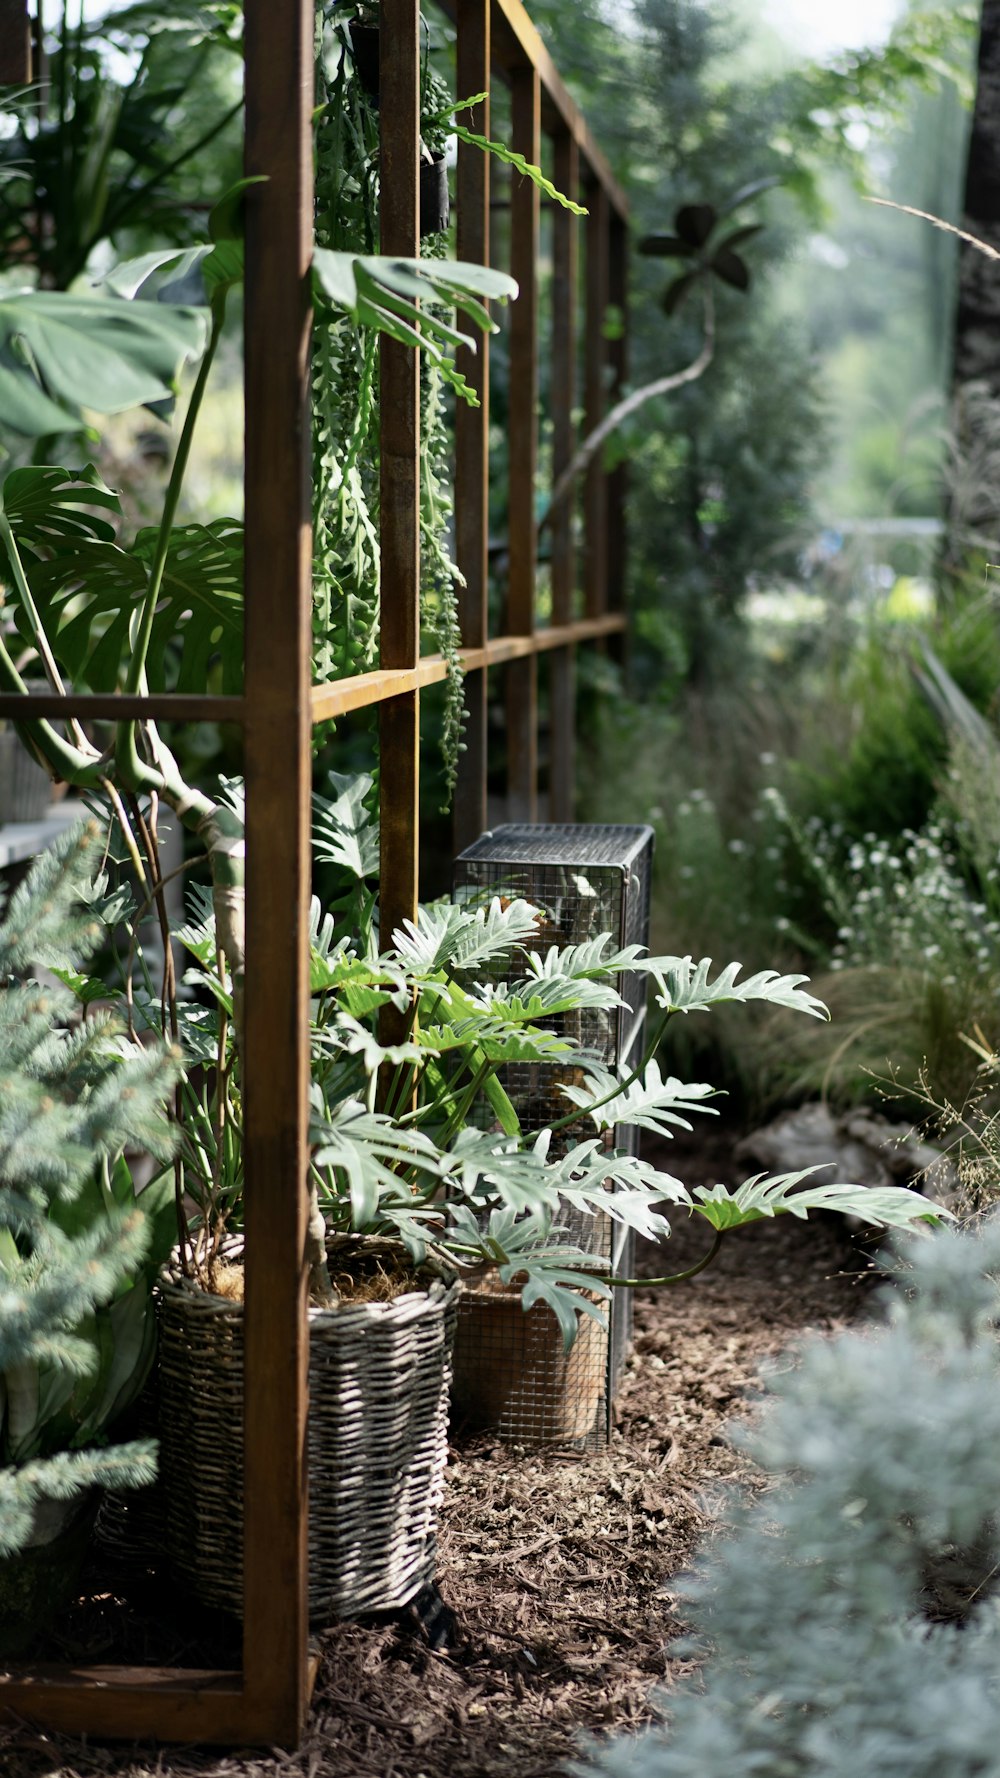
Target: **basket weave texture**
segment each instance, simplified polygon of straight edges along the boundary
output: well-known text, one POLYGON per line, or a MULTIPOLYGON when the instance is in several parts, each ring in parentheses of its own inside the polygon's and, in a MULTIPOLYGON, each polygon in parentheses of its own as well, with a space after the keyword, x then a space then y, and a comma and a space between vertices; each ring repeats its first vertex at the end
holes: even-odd
MULTIPOLYGON (((353 1303, 309 1311, 309 1610, 314 1623, 402 1607, 434 1577, 436 1513, 443 1493, 451 1364, 458 1286, 446 1268, 428 1260, 419 1287, 388 1302, 353 1303)), ((203 1603, 242 1614, 243 1422, 243 1305, 205 1292, 174 1268, 162 1284, 160 1309, 161 1465, 167 1493, 167 1542, 172 1568, 203 1603)))

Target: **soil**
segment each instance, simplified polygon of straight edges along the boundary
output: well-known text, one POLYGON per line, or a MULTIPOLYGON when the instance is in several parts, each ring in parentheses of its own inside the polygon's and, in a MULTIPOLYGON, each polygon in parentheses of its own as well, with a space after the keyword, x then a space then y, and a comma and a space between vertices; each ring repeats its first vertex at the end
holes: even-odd
MULTIPOLYGON (((762 1362, 794 1363, 795 1346, 806 1333, 831 1334, 864 1313, 875 1268, 870 1244, 848 1234, 838 1219, 802 1224, 787 1216, 732 1235, 711 1270, 676 1289, 635 1293, 635 1343, 616 1406, 612 1441, 602 1453, 522 1453, 482 1438, 454 1448, 440 1531, 438 1585, 445 1609, 422 1624, 414 1613, 382 1623, 339 1625, 321 1634, 322 1663, 304 1744, 295 1754, 96 1746, 21 1726, 0 1729, 0 1765, 9 1778, 92 1778, 279 1778, 555 1778, 579 1752, 585 1739, 656 1720, 659 1696, 687 1667, 670 1649, 682 1630, 675 1579, 717 1524, 727 1488, 758 1485, 751 1467, 726 1439, 727 1424, 754 1411, 762 1362)), ((726 1131, 672 1142, 661 1163, 692 1186, 737 1177, 726 1131)), ((669 1251, 672 1270, 694 1262, 708 1245, 706 1224, 678 1219, 669 1251)), ((638 1263, 649 1276, 662 1270, 662 1250, 648 1249, 638 1263)))

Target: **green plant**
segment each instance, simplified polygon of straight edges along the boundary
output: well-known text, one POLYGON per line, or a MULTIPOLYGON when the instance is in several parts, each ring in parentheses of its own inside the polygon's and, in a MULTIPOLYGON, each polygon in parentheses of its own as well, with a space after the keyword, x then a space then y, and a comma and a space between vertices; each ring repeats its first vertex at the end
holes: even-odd
MULTIPOLYGON (((118 503, 90 470, 68 471, 48 466, 13 471, 4 484, 0 535, 8 570, 7 604, 53 691, 63 691, 66 671, 78 690, 120 685, 128 692, 147 691, 169 659, 176 683, 204 685, 206 669, 221 656, 223 681, 231 690, 242 611, 240 579, 242 526, 225 520, 211 527, 177 527, 175 521, 190 443, 225 319, 228 297, 242 276, 242 248, 238 237, 240 186, 210 213, 210 242, 194 248, 156 250, 117 270, 110 282, 119 297, 91 304, 57 293, 31 293, 22 298, 29 331, 54 313, 75 350, 70 360, 80 371, 66 397, 102 410, 139 397, 135 382, 154 360, 157 395, 184 353, 206 345, 169 478, 160 524, 123 549, 93 507, 114 511, 118 503), (207 310, 147 303, 137 294, 168 267, 176 276, 201 273, 207 310), (109 304, 116 323, 102 358, 87 363, 82 354, 109 304), (147 310, 157 317, 151 344, 141 327, 147 310), (170 597, 174 569, 185 589, 179 602, 170 597), (179 669, 172 643, 183 642, 179 669)), ((212 872, 220 939, 233 976, 236 1026, 241 1020, 244 949, 242 822, 235 810, 187 782, 153 722, 120 721, 106 746, 95 745, 74 722, 66 739, 48 720, 33 720, 17 725, 23 740, 54 775, 82 790, 104 790, 113 803, 141 877, 146 876, 123 799, 150 792, 170 805, 204 843, 212 872)), ((461 311, 481 327, 492 326, 480 298, 506 299, 516 288, 504 274, 451 263, 389 260, 318 249, 313 269, 319 323, 344 313, 371 334, 382 332, 421 350, 448 376, 455 378, 451 356, 456 344, 473 342, 425 308, 419 333, 417 303, 427 297, 461 311)), ((0 378, 0 424, 41 432, 48 427, 46 372, 36 347, 33 370, 18 361, 17 375, 0 378)), ((8 691, 26 692, 28 687, 0 628, 0 681, 8 691)), ((158 860, 146 860, 155 882, 158 860)))
POLYGON ((699 1666, 660 1701, 667 1726, 633 1740, 618 1739, 575 1770, 580 1778, 698 1778, 724 1771, 733 1778, 848 1778, 852 1773, 897 1772, 911 1778, 982 1778, 995 1771, 1000 1717, 993 1680, 1000 1628, 996 1583, 1000 1554, 995 1503, 1000 1471, 997 1317, 1000 1237, 992 1219, 979 1232, 944 1233, 899 1249, 880 1327, 811 1342, 795 1363, 771 1377, 760 1425, 737 1436, 767 1477, 764 1494, 726 1510, 727 1523, 681 1590, 692 1635, 675 1651, 699 1666))
POLYGON ((0 143, 0 263, 36 276, 42 288, 64 291, 88 271, 97 249, 110 241, 137 244, 150 237, 186 241, 208 177, 217 186, 238 175, 240 8, 233 0, 177 0, 171 5, 133 4, 94 18, 63 0, 54 25, 48 8, 45 77, 31 87, 3 94, 8 126, 0 143))
MULTIPOLYGON (((522 901, 478 907, 440 903, 421 909, 417 922, 376 938, 374 893, 367 882, 377 862, 377 829, 367 805, 371 780, 333 780, 334 797, 317 799, 315 855, 339 876, 340 894, 325 913, 315 901, 312 913, 312 1285, 316 1301, 332 1296, 324 1249, 330 1233, 392 1234, 418 1262, 429 1243, 446 1250, 468 1275, 497 1267, 504 1283, 520 1278, 524 1305, 543 1300, 555 1312, 569 1344, 580 1312, 602 1317, 596 1301, 635 1281, 602 1275, 601 1262, 565 1241, 565 1212, 605 1213, 655 1239, 670 1235, 659 1205, 673 1201, 706 1220, 714 1233, 710 1253, 683 1278, 703 1269, 729 1231, 771 1215, 837 1208, 884 1227, 932 1214, 923 1198, 905 1191, 813 1184, 806 1173, 754 1177, 732 1191, 721 1185, 689 1194, 679 1181, 612 1145, 616 1129, 643 1128, 668 1136, 694 1111, 711 1110, 712 1087, 662 1076, 653 1056, 670 1018, 731 1003, 763 1002, 822 1018, 825 1009, 802 987, 806 978, 767 970, 741 981, 738 963, 719 971, 686 957, 647 957, 637 945, 618 950, 607 933, 563 948, 544 945, 544 914, 522 901), (649 974, 658 1011, 641 1064, 624 1075, 607 1071, 571 1031, 574 1018, 618 1007, 617 977, 635 969, 649 974), (503 1081, 510 1065, 537 1065, 549 1087, 551 1122, 541 1133, 526 1133, 503 1081)), ((180 1141, 185 1190, 199 1207, 198 1223, 183 1245, 185 1265, 211 1288, 222 1235, 239 1229, 242 1210, 240 1060, 234 1040, 232 990, 219 957, 210 899, 195 891, 191 918, 177 934, 195 961, 184 980, 203 995, 199 1004, 179 1002, 173 1015, 189 1068, 180 1141)), ((161 999, 152 985, 138 980, 129 991, 133 1018, 152 1027, 163 1021, 161 999)), ((76 985, 84 1000, 100 986, 83 979, 76 985)))
POLYGON ((91 880, 99 853, 97 828, 73 829, 35 863, 26 881, 0 910, 0 1322, 0 1556, 26 1542, 38 1501, 67 1498, 97 1484, 136 1486, 154 1475, 154 1449, 148 1442, 108 1448, 106 1434, 142 1386, 152 1361, 156 1333, 150 1286, 173 1238, 172 1189, 155 1182, 136 1197, 123 1151, 137 1147, 166 1160, 171 1144, 164 1109, 176 1068, 162 1049, 132 1043, 107 1009, 76 1020, 74 995, 63 985, 44 985, 25 972, 42 963, 72 978, 95 946, 101 928, 93 913, 104 883, 91 880))

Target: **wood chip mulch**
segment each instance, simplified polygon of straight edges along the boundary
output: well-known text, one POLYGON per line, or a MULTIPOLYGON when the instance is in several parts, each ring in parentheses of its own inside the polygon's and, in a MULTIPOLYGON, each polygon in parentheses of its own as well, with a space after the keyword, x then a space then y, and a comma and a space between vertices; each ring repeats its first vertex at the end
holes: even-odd
MULTIPOLYGON (((754 1486, 754 1474, 724 1438, 728 1422, 753 1411, 762 1361, 794 1362, 794 1344, 806 1330, 835 1331, 863 1313, 873 1272, 870 1253, 834 1220, 803 1225, 786 1217, 730 1237, 713 1268, 687 1285, 636 1294, 634 1347, 618 1402, 613 1440, 603 1453, 518 1453, 482 1438, 454 1449, 440 1534, 439 1588, 455 1621, 446 1647, 435 1649, 415 1622, 336 1626, 322 1635, 322 1665, 304 1745, 295 1753, 85 1745, 22 1725, 0 1729, 0 1767, 8 1778, 279 1778, 555 1778, 587 1737, 639 1727, 657 1717, 656 1695, 686 1669, 669 1647, 681 1629, 674 1580, 716 1522, 726 1486, 754 1486)), ((693 1185, 741 1176, 725 1131, 677 1141, 661 1154, 662 1164, 693 1185)), ((671 1269, 692 1263, 706 1246, 704 1227, 678 1218, 668 1256, 671 1269)), ((663 1253, 649 1250, 640 1263, 648 1275, 662 1269, 663 1253)))

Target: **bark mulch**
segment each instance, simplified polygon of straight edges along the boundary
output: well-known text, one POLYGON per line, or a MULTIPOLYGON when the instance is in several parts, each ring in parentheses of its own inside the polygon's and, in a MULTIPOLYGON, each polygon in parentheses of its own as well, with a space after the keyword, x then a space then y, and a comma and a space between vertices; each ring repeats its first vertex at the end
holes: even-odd
MULTIPOLYGON (((549 1778, 563 1770, 585 1736, 638 1727, 657 1717, 656 1695, 686 1669, 669 1647, 681 1629, 674 1581, 715 1521, 726 1485, 754 1485, 753 1473, 724 1437, 727 1422, 753 1411, 762 1361, 794 1362, 794 1343, 807 1331, 833 1332, 862 1313, 873 1272, 869 1251, 834 1220, 803 1225, 786 1217, 728 1238, 713 1269, 674 1290, 636 1293, 634 1349, 616 1408, 616 1425, 610 1447, 597 1455, 518 1453, 482 1438, 454 1449, 440 1536, 439 1587, 454 1620, 446 1647, 435 1649, 416 1622, 337 1626, 322 1635, 322 1666, 304 1746, 296 1754, 97 1746, 45 1734, 26 1725, 0 1730, 0 1767, 7 1777, 222 1778, 549 1778)), ((690 1185, 737 1178, 725 1132, 672 1143, 661 1161, 690 1185)), ((667 1255, 670 1270, 693 1262, 707 1246, 707 1227, 679 1220, 667 1255)), ((650 1250, 639 1261, 649 1275, 663 1269, 663 1253, 650 1250)))

